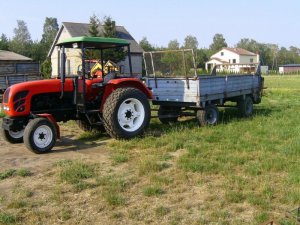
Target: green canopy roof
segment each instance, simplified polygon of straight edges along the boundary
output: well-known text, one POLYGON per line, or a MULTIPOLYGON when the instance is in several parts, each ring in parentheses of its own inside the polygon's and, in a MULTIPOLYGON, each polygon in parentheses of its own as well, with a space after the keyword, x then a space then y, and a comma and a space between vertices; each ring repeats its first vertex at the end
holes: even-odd
POLYGON ((117 47, 128 46, 129 44, 129 42, 123 39, 115 38, 95 37, 82 36, 80 37, 74 37, 65 39, 55 45, 60 46, 62 46, 63 45, 68 48, 72 48, 73 46, 73 44, 78 43, 78 47, 82 46, 79 44, 83 43, 84 47, 87 48, 112 48, 117 47))

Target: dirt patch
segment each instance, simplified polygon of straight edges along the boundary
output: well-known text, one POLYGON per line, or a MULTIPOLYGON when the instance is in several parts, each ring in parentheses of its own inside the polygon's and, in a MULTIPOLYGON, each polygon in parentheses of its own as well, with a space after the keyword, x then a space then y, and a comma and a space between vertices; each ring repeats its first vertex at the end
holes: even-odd
POLYGON ((5 141, 1 135, 0 138, 0 144, 1 148, 0 153, 0 161, 1 169, 17 168, 27 168, 37 170, 42 167, 44 168, 50 165, 59 160, 68 159, 84 159, 88 161, 96 161, 98 162, 108 157, 108 152, 106 148, 107 142, 111 140, 90 141, 86 142, 77 140, 78 136, 83 133, 75 127, 72 129, 66 126, 61 126, 61 131, 62 135, 61 139, 57 141, 56 145, 51 152, 47 154, 43 154, 39 155, 29 151, 24 144, 11 144, 5 141))

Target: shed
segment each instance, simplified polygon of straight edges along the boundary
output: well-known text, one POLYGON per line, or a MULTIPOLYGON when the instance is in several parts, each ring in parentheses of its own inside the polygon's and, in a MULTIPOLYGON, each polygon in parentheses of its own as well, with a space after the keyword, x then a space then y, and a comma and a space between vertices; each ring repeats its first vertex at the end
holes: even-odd
POLYGON ((32 59, 27 57, 10 51, 0 50, 0 91, 2 92, 9 86, 21 82, 33 80, 40 79, 39 64, 39 63, 32 62, 32 59))
MULTIPOLYGON (((63 22, 60 28, 50 49, 48 55, 51 59, 52 69, 52 77, 56 77, 59 73, 58 68, 58 61, 59 55, 58 48, 56 44, 64 39, 73 37, 84 36, 88 36, 89 34, 88 30, 89 30, 89 23, 83 23, 63 22)), ((133 75, 142 75, 142 58, 143 50, 135 40, 126 29, 122 26, 116 26, 116 32, 117 38, 126 39, 130 44, 132 65, 133 75)), ((78 68, 78 63, 80 63, 79 57, 79 53, 74 53, 73 59, 67 69, 78 68)), ((125 73, 129 73, 129 68, 127 67, 128 63, 128 57, 126 57, 125 61, 118 63, 120 66, 123 65, 125 69, 125 73)), ((100 33, 103 33, 103 25, 98 27, 100 33)), ((72 73, 75 71, 67 71, 67 73, 72 73)))
POLYGON ((280 74, 293 73, 300 73, 300 64, 285 64, 287 65, 283 65, 279 66, 279 72, 280 74))

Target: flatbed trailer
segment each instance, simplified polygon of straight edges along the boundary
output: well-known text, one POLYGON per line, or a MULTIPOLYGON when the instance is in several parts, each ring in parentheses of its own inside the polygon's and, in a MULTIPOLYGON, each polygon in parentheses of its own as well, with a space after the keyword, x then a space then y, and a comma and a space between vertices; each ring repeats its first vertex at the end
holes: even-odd
MULTIPOLYGON (((146 77, 146 84, 153 94, 152 104, 159 105, 158 118, 164 123, 176 122, 178 117, 186 115, 195 115, 202 126, 207 124, 214 125, 218 122, 219 116, 218 107, 226 106, 225 102, 235 102, 237 107, 243 116, 248 117, 252 115, 253 111, 253 104, 260 104, 263 90, 264 80, 261 75, 260 68, 259 66, 254 74, 242 74, 216 75, 216 69, 215 67, 210 75, 198 75, 196 74, 192 77, 185 76, 179 77, 167 77, 151 75, 146 77), (194 114, 190 112, 192 110, 194 114), (190 113, 184 113, 188 111, 190 113)), ((150 64, 154 67, 153 56, 150 64)))

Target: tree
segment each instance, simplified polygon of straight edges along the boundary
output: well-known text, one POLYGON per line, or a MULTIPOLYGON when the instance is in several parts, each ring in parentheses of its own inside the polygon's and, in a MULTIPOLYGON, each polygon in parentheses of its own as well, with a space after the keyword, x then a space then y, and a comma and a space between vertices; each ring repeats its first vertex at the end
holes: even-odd
POLYGON ((146 37, 143 37, 141 41, 139 43, 140 46, 143 50, 147 52, 148 51, 152 51, 156 49, 149 43, 149 42, 146 37))
POLYGON ((255 53, 255 52, 259 51, 259 43, 256 41, 252 39, 244 38, 242 38, 236 45, 237 48, 242 48, 255 53))
POLYGON ((0 50, 9 50, 9 41, 6 35, 2 33, 2 34, 0 38, 0 50))
POLYGON ((168 49, 171 50, 176 50, 180 48, 179 43, 176 38, 175 40, 174 38, 174 40, 169 41, 168 45, 168 49))
POLYGON ((104 17, 104 21, 103 26, 104 30, 103 31, 103 36, 106 37, 114 38, 118 36, 117 35, 115 21, 113 21, 111 17, 107 16, 109 17, 104 17))
POLYGON ((93 37, 97 37, 100 36, 99 29, 100 21, 98 17, 94 14, 90 17, 89 31, 88 29, 89 33, 89 35, 93 37))
MULTIPOLYGON (((119 61, 124 61, 127 54, 124 50, 124 49, 122 46, 121 48, 113 49, 108 49, 103 52, 104 61, 110 60, 116 63, 121 62, 119 61)), ((117 36, 116 25, 115 21, 113 21, 111 17, 104 17, 103 30, 103 36, 105 37, 112 38, 116 38, 117 36)))
POLYGON ((201 68, 203 69, 205 68, 205 64, 209 59, 209 50, 207 49, 198 49, 197 51, 196 64, 197 68, 201 68))
POLYGON ((227 47, 227 43, 226 43, 225 39, 222 34, 216 33, 218 34, 215 34, 213 38, 213 42, 209 47, 209 48, 211 52, 211 54, 213 54, 217 52, 223 48, 223 47, 227 47))
POLYGON ((46 46, 50 48, 52 44, 59 29, 58 22, 57 23, 57 18, 47 17, 46 18, 43 27, 43 32, 42 36, 41 43, 46 45, 46 46))
POLYGON ((191 35, 189 35, 184 39, 184 43, 183 47, 187 49, 193 49, 195 52, 198 48, 198 43, 197 38, 191 35))
POLYGON ((23 20, 17 20, 17 26, 18 27, 14 28, 14 36, 11 42, 10 43, 10 47, 9 45, 10 50, 23 55, 29 55, 30 50, 30 46, 32 43, 31 37, 26 24, 23 20))
POLYGON ((51 61, 49 58, 45 60, 44 61, 41 65, 41 70, 42 76, 45 78, 49 78, 47 79, 51 78, 52 69, 51 65, 51 61))

